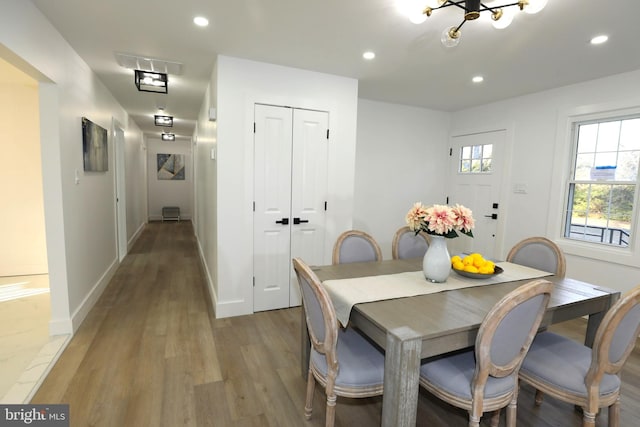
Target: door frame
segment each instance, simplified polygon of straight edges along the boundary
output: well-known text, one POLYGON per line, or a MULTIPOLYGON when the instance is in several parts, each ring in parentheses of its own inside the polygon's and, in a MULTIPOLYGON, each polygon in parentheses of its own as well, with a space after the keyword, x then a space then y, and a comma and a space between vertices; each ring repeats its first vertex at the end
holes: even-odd
MULTIPOLYGON (((457 129, 450 132, 448 140, 448 147, 452 147, 452 138, 476 134, 503 131, 505 132, 505 144, 503 152, 503 157, 502 172, 500 177, 501 183, 501 187, 499 193, 499 201, 503 208, 501 209, 496 228, 495 254, 502 259, 506 258, 505 245, 505 236, 509 202, 510 202, 511 186, 508 179, 511 175, 511 168, 512 150, 514 138, 514 129, 515 125, 512 123, 503 123, 493 126, 483 126, 457 129)), ((449 156, 449 162, 453 162, 453 156, 449 156)), ((447 193, 451 193, 451 188, 447 188, 447 193)), ((449 163, 449 171, 452 167, 449 163)))
POLYGON ((114 195, 116 222, 116 242, 118 257, 118 261, 122 262, 128 252, 128 248, 126 212, 126 186, 125 163, 125 134, 124 129, 116 119, 112 117, 112 130, 114 153, 114 161, 115 169, 114 178, 115 182, 114 189, 114 195), (119 137, 119 132, 122 136, 121 140, 119 137))

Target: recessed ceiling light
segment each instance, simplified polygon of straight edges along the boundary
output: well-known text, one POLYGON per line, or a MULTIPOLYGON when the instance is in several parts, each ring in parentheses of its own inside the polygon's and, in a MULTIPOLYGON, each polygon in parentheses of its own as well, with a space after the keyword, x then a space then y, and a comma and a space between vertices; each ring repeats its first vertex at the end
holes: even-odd
POLYGON ((369 60, 371 60, 375 58, 375 53, 371 51, 368 51, 363 53, 363 58, 369 60))
POLYGON ((604 43, 608 40, 608 36, 606 35, 599 35, 594 37, 593 37, 590 42, 591 44, 596 45, 604 43))
POLYGON ((209 21, 207 18, 200 16, 198 16, 193 19, 194 24, 201 27, 205 27, 209 25, 209 21))
POLYGON ((484 78, 481 76, 474 76, 472 79, 473 82, 475 83, 479 83, 483 82, 484 78))

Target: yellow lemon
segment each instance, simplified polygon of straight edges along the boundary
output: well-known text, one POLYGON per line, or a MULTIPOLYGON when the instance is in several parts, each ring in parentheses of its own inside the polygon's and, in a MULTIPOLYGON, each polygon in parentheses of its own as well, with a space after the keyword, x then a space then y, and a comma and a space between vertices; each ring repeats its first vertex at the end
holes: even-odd
POLYGON ((463 261, 453 262, 452 267, 456 270, 463 270, 465 267, 464 263, 462 262, 463 261))
POLYGON ((478 268, 472 265, 467 265, 464 267, 464 271, 472 273, 478 273, 478 268))
POLYGON ((474 266, 478 268, 480 268, 485 265, 485 261, 483 258, 479 257, 475 257, 473 263, 474 266))
POLYGON ((452 257, 451 258, 451 263, 454 264, 457 262, 462 262, 462 260, 460 256, 456 255, 452 257))
POLYGON ((469 256, 465 256, 462 260, 465 266, 472 265, 473 265, 474 260, 473 257, 469 256))
POLYGON ((491 274, 493 273, 493 269, 485 265, 479 268, 479 273, 484 274, 491 274))

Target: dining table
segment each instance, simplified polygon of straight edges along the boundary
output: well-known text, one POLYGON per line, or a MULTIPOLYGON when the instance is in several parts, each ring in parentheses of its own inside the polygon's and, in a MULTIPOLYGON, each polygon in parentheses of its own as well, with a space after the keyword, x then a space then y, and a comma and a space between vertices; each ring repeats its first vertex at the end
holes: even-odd
MULTIPOLYGON (((551 281, 554 285, 550 300, 540 328, 545 328, 552 324, 588 315, 585 344, 592 346, 597 328, 606 312, 620 297, 619 291, 544 272, 525 278, 510 273, 521 268, 511 263, 496 263, 504 271, 501 281, 483 280, 468 281, 453 271, 445 283, 433 284, 422 277, 422 282, 417 281, 422 272, 422 258, 316 266, 310 267, 328 291, 334 305, 342 305, 344 327, 356 328, 385 352, 385 367, 381 425, 390 427, 415 426, 419 391, 419 368, 422 360, 473 347, 479 327, 487 313, 505 295, 536 277, 551 281), (387 289, 406 282, 409 278, 416 294, 397 298, 393 292, 378 299, 366 291, 367 283, 387 289), (354 302, 351 307, 338 300, 341 286, 348 291, 357 282, 363 302, 354 302)), ((309 339, 302 310, 303 323, 301 345, 301 370, 304 378, 307 374, 310 350, 309 339)))

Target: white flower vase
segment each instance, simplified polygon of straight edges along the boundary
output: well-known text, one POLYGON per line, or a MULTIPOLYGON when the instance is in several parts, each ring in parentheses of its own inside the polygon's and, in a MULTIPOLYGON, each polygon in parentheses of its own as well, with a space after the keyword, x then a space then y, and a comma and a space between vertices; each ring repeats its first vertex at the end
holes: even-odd
POLYGON ((431 235, 430 243, 423 259, 423 272, 426 279, 431 282, 436 283, 445 282, 450 274, 451 267, 451 263, 446 241, 446 239, 441 236, 431 235))

